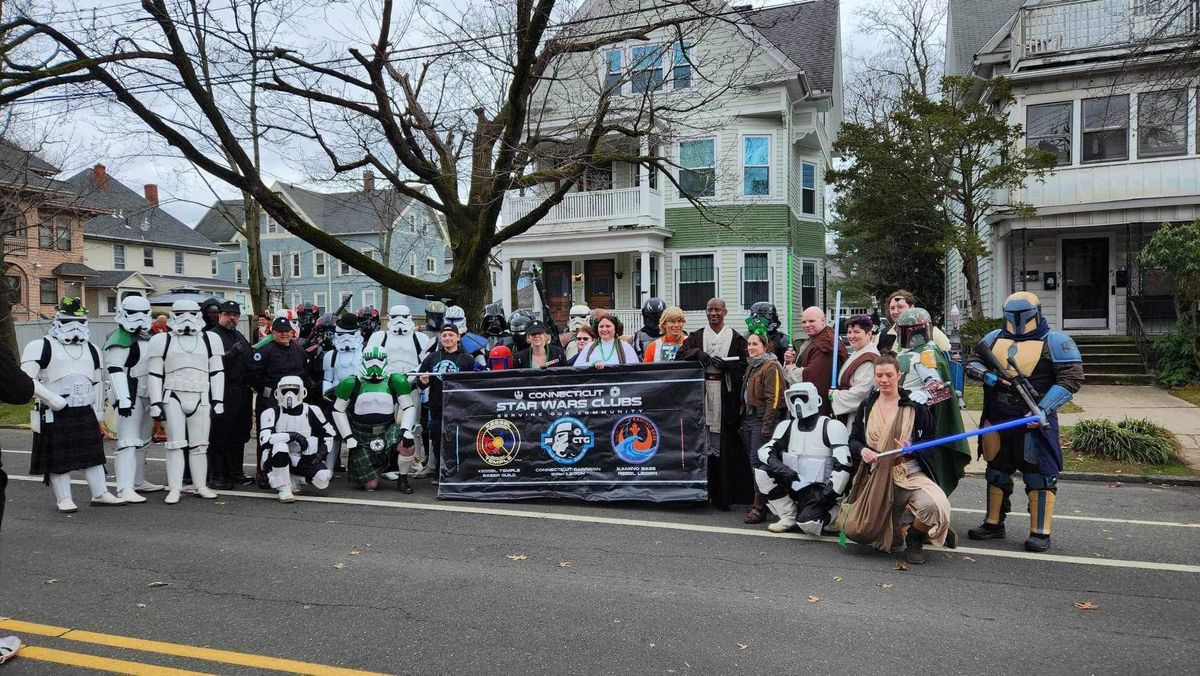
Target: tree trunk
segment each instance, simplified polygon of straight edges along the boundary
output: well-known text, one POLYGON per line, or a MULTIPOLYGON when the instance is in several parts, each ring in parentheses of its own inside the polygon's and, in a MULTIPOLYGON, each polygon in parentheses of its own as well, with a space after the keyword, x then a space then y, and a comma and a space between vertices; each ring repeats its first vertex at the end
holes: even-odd
MULTIPOLYGON (((7 347, 14 355, 19 363, 21 354, 20 347, 17 343, 14 319, 13 319, 7 278, 0 276, 0 343, 7 347)), ((0 261, 0 270, 7 271, 7 264, 0 261)))
POLYGON ((469 271, 459 278, 460 288, 455 291, 454 297, 456 304, 463 308, 467 318, 468 326, 477 331, 483 316, 484 307, 491 302, 490 270, 485 266, 480 266, 469 271))
POLYGON ((524 259, 512 259, 510 262, 510 279, 504 281, 510 285, 510 291, 513 307, 505 310, 511 313, 519 307, 518 284, 522 270, 524 266, 524 259))
POLYGON ((250 293, 252 310, 255 316, 268 311, 269 298, 263 266, 260 232, 261 207, 247 193, 243 193, 243 205, 245 213, 245 233, 247 256, 247 281, 250 293))
POLYGON ((962 256, 962 274, 966 280, 970 306, 970 320, 976 320, 982 319, 982 299, 979 272, 978 258, 973 255, 962 256))

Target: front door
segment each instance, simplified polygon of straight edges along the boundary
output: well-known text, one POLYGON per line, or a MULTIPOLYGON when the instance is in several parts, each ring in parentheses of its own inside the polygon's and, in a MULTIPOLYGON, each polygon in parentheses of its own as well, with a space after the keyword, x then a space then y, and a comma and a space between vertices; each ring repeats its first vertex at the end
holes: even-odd
POLYGON ((1109 282, 1110 242, 1107 237, 1062 240, 1062 330, 1079 329, 1104 329, 1109 327, 1109 313, 1110 295, 1109 282))
POLYGON ((609 259, 589 260, 584 262, 586 302, 590 308, 614 309, 615 305, 614 301, 615 289, 614 260, 609 259))
POLYGON ((572 291, 571 284, 572 266, 571 262, 546 262, 543 267, 544 281, 548 304, 555 322, 560 328, 566 327, 569 319, 569 309, 572 303, 572 291))

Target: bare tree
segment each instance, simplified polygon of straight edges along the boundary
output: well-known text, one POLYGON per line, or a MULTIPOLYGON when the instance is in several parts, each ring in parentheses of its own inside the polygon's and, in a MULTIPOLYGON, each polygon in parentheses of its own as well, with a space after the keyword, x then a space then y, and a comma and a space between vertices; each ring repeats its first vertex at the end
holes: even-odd
POLYGON ((883 121, 900 105, 903 91, 916 91, 926 98, 935 92, 944 71, 946 0, 887 0, 859 11, 862 23, 859 32, 868 37, 875 49, 865 54, 851 55, 849 59, 851 74, 846 80, 846 107, 848 120, 865 124, 883 121))
POLYGON ((693 60, 686 45, 700 45, 714 29, 736 34, 745 30, 742 12, 711 0, 662 0, 652 5, 615 3, 589 15, 575 15, 554 0, 488 0, 454 15, 423 4, 405 13, 391 0, 361 10, 357 20, 372 31, 369 43, 356 38, 344 51, 301 50, 281 43, 248 46, 206 26, 218 25, 222 9, 192 1, 141 0, 142 21, 134 29, 123 23, 86 34, 72 33, 53 23, 20 16, 4 24, 42 39, 64 53, 42 66, 13 69, 0 80, 0 104, 82 88, 104 91, 203 171, 245 193, 289 231, 390 288, 415 296, 450 296, 477 316, 488 295, 488 260, 495 246, 525 232, 557 205, 588 169, 618 161, 650 166, 674 183, 673 162, 657 150, 667 140, 695 131, 689 120, 730 91, 778 80, 780 75, 746 67, 758 56, 749 39, 745 51, 693 60), (455 264, 449 279, 433 283, 390 269, 308 222, 270 186, 246 141, 253 135, 232 121, 214 94, 212 82, 233 82, 231 59, 261 64, 267 71, 254 89, 270 95, 271 122, 266 127, 320 148, 333 175, 371 168, 398 193, 444 214, 455 264), (616 73, 618 81, 638 80, 643 96, 623 96, 599 70, 598 53, 604 46, 653 38, 678 46, 696 85, 684 94, 662 90, 655 79, 664 75, 644 66, 651 56, 616 73), (543 200, 513 222, 498 224, 506 194, 524 188, 543 200), (446 39, 419 47, 402 47, 406 29, 416 20, 446 39), (213 49, 197 50, 198 35, 229 47, 226 72, 214 68, 213 49))

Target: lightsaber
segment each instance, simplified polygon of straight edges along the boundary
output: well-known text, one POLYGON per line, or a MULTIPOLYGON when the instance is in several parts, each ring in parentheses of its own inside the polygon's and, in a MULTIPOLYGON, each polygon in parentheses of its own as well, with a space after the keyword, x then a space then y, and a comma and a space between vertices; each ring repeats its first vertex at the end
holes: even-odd
POLYGON ((830 389, 837 389, 840 345, 840 315, 842 296, 841 290, 837 290, 835 298, 835 311, 834 334, 833 357, 830 389))
POLYGON ((997 432, 1034 423, 1041 423, 1041 416, 1032 415, 1016 419, 993 425, 944 437, 921 442, 903 448, 891 450, 877 454, 878 458, 896 455, 907 454, 952 443, 973 437, 993 432, 997 432))

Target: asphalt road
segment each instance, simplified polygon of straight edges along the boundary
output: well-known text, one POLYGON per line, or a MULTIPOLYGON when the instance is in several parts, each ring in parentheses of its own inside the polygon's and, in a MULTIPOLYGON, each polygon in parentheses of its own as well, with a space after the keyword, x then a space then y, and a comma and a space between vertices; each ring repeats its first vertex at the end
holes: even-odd
MULTIPOLYGON (((1200 489, 1085 483, 1061 484, 1053 550, 1048 556, 1019 552, 1025 521, 1014 514, 1008 542, 972 543, 956 552, 932 550, 929 564, 896 571, 894 558, 853 545, 841 550, 833 539, 764 535, 764 528, 742 526, 740 514, 693 507, 600 506, 558 502, 494 503, 438 502, 428 482, 417 482, 417 494, 353 492, 341 478, 324 494, 308 488, 295 505, 281 505, 257 489, 226 492, 216 502, 187 498, 175 508, 161 504, 162 493, 140 506, 89 508, 84 486, 76 486, 77 515, 56 514, 49 489, 20 477, 29 468, 28 433, 0 430, 4 466, 13 476, 0 544, 0 617, 102 634, 15 632, 43 658, 18 657, 0 669, 11 674, 88 673, 108 659, 213 673, 269 673, 263 665, 321 674, 320 665, 395 673, 829 673, 1188 673, 1200 663, 1200 489), (300 660, 308 666, 263 662, 270 658, 300 660), (167 647, 111 637, 167 641, 167 647), (234 652, 205 655, 196 646, 234 652)), ((962 533, 981 519, 983 482, 968 478, 953 497, 955 526, 962 533)), ((150 462, 149 477, 162 482, 162 462, 150 462)))

